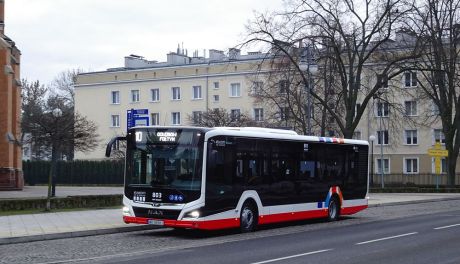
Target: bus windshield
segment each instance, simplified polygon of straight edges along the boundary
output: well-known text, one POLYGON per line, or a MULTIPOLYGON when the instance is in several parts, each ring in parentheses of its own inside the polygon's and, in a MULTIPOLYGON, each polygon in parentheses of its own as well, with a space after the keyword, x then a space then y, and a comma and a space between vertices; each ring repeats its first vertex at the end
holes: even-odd
POLYGON ((128 149, 128 168, 126 178, 126 186, 133 186, 173 189, 187 191, 195 191, 200 190, 201 182, 202 151, 195 142, 195 132, 189 131, 185 132, 177 131, 165 134, 169 132, 160 132, 156 130, 147 130, 149 131, 136 132, 135 145, 128 149), (155 135, 170 135, 166 142, 161 142, 155 135), (178 138, 172 138, 171 134, 178 138))

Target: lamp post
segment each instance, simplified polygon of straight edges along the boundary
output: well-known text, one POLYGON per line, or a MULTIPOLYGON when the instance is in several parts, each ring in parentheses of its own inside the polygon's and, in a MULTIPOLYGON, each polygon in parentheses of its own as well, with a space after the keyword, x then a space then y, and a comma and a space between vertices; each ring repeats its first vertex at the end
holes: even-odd
MULTIPOLYGON (((381 168, 380 172, 381 176, 381 188, 384 189, 384 166, 383 153, 384 135, 383 131, 382 130, 382 123, 384 108, 383 110, 383 105, 380 104, 381 110, 380 120, 379 124, 380 136, 380 158, 381 168)), ((380 103, 380 98, 378 102, 380 103)))
POLYGON ((313 81, 312 74, 316 73, 318 69, 318 67, 316 63, 312 63, 313 58, 312 51, 312 46, 308 45, 305 49, 305 55, 300 62, 299 65, 300 70, 307 73, 307 80, 305 83, 305 90, 307 97, 306 110, 305 108, 306 116, 307 121, 306 119, 307 126, 306 131, 307 131, 307 135, 311 135, 311 93, 313 86, 313 81))
POLYGON ((378 141, 380 141, 380 166, 381 186, 382 190, 384 187, 384 169, 383 150, 384 138, 384 134, 382 130, 382 123, 384 112, 384 107, 382 103, 381 104, 381 99, 380 97, 382 93, 383 92, 378 91, 377 93, 373 95, 373 100, 377 99, 377 114, 380 118, 379 119, 379 124, 378 141))
POLYGON ((373 148, 374 142, 376 138, 374 135, 370 135, 369 138, 370 143, 371 141, 371 156, 370 173, 370 180, 368 182, 368 190, 369 188, 369 183, 372 187, 373 183, 374 167, 374 157, 373 148))

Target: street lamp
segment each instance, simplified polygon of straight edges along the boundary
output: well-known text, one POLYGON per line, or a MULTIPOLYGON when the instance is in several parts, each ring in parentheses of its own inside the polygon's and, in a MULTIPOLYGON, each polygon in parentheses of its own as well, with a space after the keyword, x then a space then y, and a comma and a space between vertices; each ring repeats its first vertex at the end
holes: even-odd
MULTIPOLYGON (((51 184, 49 184, 48 189, 48 196, 51 197, 55 197, 56 185, 57 178, 56 177, 56 159, 55 155, 56 152, 55 147, 53 142, 52 151, 52 157, 50 172, 50 178, 49 180, 51 184)), ((63 114, 62 110, 61 109, 56 107, 50 112, 54 120, 58 123, 63 114)), ((55 127, 57 130, 57 124, 56 127, 55 127)))
POLYGON ((368 187, 370 183, 371 187, 373 184, 373 180, 374 162, 374 157, 373 148, 374 142, 376 138, 375 135, 371 135, 369 136, 369 140, 371 143, 371 157, 370 174, 370 180, 368 182, 368 187))
POLYGON ((317 72, 318 68, 317 64, 312 62, 313 58, 312 50, 312 46, 308 45, 305 49, 306 54, 305 55, 300 62, 299 65, 300 70, 307 73, 307 80, 305 83, 305 89, 307 96, 306 110, 305 110, 307 117, 307 135, 311 135, 311 93, 313 86, 313 81, 312 74, 315 74, 317 72))

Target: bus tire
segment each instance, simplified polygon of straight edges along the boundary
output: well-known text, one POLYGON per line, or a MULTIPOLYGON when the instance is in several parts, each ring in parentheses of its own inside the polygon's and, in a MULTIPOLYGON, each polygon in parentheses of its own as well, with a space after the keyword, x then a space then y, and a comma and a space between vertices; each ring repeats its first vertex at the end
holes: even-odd
POLYGON ((255 230, 257 226, 258 214, 256 207, 254 203, 249 201, 246 201, 243 205, 241 209, 240 216, 240 229, 242 233, 244 233, 251 232, 255 230))
POLYGON ((338 196, 334 196, 330 199, 328 207, 328 220, 331 221, 336 221, 339 219, 340 215, 340 203, 338 198, 336 197, 338 196))

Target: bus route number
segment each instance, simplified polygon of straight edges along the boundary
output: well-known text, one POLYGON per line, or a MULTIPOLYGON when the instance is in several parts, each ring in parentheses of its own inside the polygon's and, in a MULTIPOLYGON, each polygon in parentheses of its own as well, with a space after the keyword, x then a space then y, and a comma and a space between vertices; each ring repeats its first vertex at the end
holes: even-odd
POLYGON ((135 134, 135 138, 136 142, 142 142, 142 132, 136 132, 135 134))

